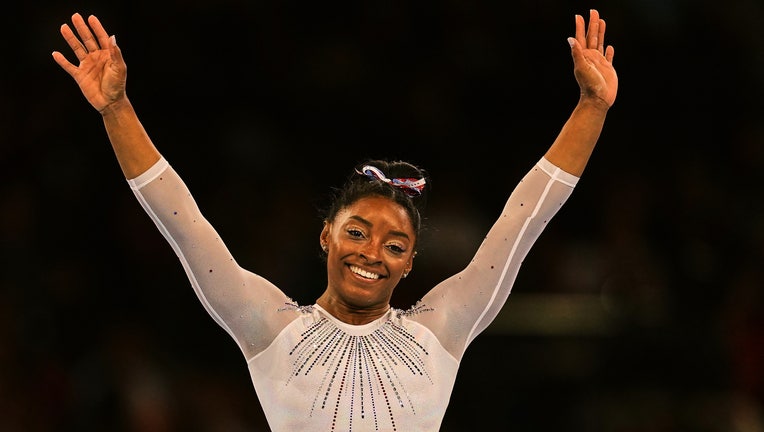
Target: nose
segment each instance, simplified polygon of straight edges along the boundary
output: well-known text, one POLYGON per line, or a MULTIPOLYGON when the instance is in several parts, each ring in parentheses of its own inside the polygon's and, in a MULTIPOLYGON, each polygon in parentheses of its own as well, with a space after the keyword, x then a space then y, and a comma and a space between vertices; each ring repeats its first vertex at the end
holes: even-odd
POLYGON ((364 258, 368 262, 376 262, 379 260, 380 252, 382 245, 375 241, 369 241, 364 243, 360 250, 360 256, 364 258))

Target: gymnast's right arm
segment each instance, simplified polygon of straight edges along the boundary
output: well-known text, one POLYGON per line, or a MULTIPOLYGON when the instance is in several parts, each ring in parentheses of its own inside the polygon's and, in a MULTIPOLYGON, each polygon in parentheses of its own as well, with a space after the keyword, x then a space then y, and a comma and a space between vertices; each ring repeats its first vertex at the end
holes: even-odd
POLYGON ((127 67, 114 36, 110 37, 98 19, 92 15, 88 17, 87 24, 80 14, 76 13, 72 16, 72 23, 78 34, 79 39, 68 24, 63 24, 60 30, 62 35, 79 61, 78 67, 68 61, 61 53, 56 51, 52 53, 53 58, 77 83, 86 99, 102 116, 106 130, 121 168, 126 178, 131 179, 136 177, 158 162, 161 156, 141 124, 126 94, 126 81, 127 67))
POLYGON ((289 318, 289 313, 276 313, 289 299, 275 286, 263 278, 240 267, 233 258, 218 234, 202 215, 185 184, 156 148, 145 130, 126 94, 126 64, 114 36, 110 37, 98 19, 92 15, 85 21, 80 14, 73 14, 72 21, 77 36, 68 24, 61 25, 61 33, 79 61, 78 65, 71 64, 60 52, 52 52, 53 58, 77 83, 86 99, 102 116, 105 128, 119 164, 136 197, 179 258, 195 292, 210 316, 234 338, 248 360, 267 346, 289 318))

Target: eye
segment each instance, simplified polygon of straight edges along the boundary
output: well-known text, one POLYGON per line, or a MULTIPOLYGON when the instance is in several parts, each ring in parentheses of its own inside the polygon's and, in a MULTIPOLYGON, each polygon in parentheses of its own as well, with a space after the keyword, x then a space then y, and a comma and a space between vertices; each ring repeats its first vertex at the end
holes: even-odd
POLYGON ((346 230, 349 236, 357 238, 361 238, 365 237, 364 233, 360 229, 354 228, 350 228, 346 230))
POLYGON ((397 244, 390 244, 386 247, 394 253, 398 255, 402 254, 407 250, 403 247, 397 244))

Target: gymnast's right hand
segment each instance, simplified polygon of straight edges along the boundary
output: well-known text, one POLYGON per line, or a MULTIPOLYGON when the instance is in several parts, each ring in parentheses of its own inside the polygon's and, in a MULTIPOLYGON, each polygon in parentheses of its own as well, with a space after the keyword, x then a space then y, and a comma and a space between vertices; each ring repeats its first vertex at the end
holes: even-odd
POLYGON ((114 36, 110 37, 96 16, 92 15, 88 17, 87 24, 79 13, 75 13, 72 17, 72 22, 77 36, 68 24, 63 24, 60 29, 61 34, 72 50, 78 61, 78 65, 71 63, 64 55, 57 51, 52 52, 53 58, 77 83, 88 102, 101 113, 112 104, 125 98, 126 76, 126 65, 114 36))

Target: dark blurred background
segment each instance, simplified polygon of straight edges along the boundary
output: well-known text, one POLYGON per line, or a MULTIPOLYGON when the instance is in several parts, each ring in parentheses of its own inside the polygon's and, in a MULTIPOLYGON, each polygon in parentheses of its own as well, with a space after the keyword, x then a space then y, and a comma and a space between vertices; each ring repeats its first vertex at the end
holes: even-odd
POLYGON ((98 115, 49 55, 55 49, 73 59, 58 30, 74 12, 98 15, 110 33, 116 34, 128 64, 128 92, 153 140, 182 175, 240 263, 270 279, 300 303, 311 304, 326 284, 317 242, 321 224, 317 211, 356 163, 368 157, 403 158, 428 168, 432 178, 425 239, 413 273, 397 289, 393 306, 407 308, 431 286, 466 265, 518 180, 550 145, 578 98, 566 36, 574 34, 573 16, 597 7, 608 24, 607 42, 615 45, 620 91, 594 155, 575 192, 528 256, 502 315, 467 349, 442 431, 764 431, 764 174, 764 2, 757 0, 490 1, 481 0, 320 2, 274 1, 55 1, 4 5, 4 58, 0 72, 0 253, 0 431, 267 431, 243 357, 230 337, 212 321, 197 300, 176 257, 135 200, 119 170, 98 115))

